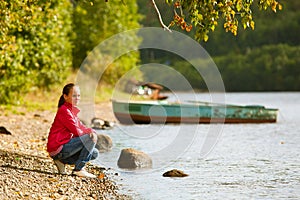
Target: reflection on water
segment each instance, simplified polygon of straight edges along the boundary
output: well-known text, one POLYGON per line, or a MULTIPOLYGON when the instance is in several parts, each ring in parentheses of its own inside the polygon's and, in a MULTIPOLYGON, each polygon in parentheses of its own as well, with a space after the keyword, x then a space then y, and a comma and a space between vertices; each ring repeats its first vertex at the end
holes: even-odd
MULTIPOLYGON (((131 147, 141 150, 148 154, 152 154, 170 146, 177 136, 180 126, 185 134, 196 133, 188 136, 188 142, 184 144, 180 153, 169 149, 160 157, 169 161, 147 173, 121 171, 118 182, 122 183, 124 192, 133 195, 135 199, 255 199, 300 199, 300 130, 299 126, 300 118, 299 114, 300 108, 300 93, 229 93, 226 97, 228 102, 234 104, 259 104, 280 109, 279 120, 276 124, 227 124, 223 126, 222 132, 215 147, 209 155, 204 157, 200 156, 201 149, 212 125, 200 125, 196 127, 192 125, 169 125, 165 126, 155 125, 126 126, 120 125, 112 130, 104 131, 114 140, 114 151, 102 154, 97 162, 101 165, 107 165, 118 171, 116 164, 121 149, 131 147), (164 172, 174 168, 179 169, 189 174, 186 178, 166 178, 161 176, 164 172)), ((202 94, 198 97, 205 100, 209 99, 209 94, 202 94)), ((180 94, 184 97, 188 99, 188 94, 180 94)), ((159 158, 154 158, 160 163, 159 158)))

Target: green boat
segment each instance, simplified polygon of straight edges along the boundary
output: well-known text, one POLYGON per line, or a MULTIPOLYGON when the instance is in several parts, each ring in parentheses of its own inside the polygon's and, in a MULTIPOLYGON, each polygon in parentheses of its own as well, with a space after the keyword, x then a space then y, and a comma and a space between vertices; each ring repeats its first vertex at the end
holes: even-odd
POLYGON ((121 124, 141 124, 158 123, 162 124, 167 123, 275 123, 277 120, 278 109, 272 108, 266 108, 260 105, 246 105, 248 106, 232 105, 204 102, 175 103, 171 103, 166 101, 123 101, 113 100, 112 102, 114 115, 121 124))

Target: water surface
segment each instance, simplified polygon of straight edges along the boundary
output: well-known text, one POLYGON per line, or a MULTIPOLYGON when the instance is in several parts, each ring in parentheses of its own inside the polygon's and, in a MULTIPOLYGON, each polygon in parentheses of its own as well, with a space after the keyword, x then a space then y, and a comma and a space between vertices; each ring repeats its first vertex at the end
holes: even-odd
MULTIPOLYGON (((252 105, 263 105, 267 107, 279 108, 278 122, 269 124, 256 124, 194 125, 139 125, 127 126, 118 124, 114 129, 107 131, 99 131, 112 137, 114 144, 113 151, 101 154, 96 163, 110 167, 119 172, 118 183, 122 184, 122 192, 132 195, 136 199, 270 199, 300 199, 300 118, 299 114, 300 108, 300 93, 287 93, 226 93, 226 102, 231 104, 252 105), (154 166, 152 170, 129 172, 118 169, 116 163, 121 149, 130 147, 135 148, 153 156, 154 166), (182 170, 190 176, 183 178, 170 178, 162 177, 163 173, 174 168, 182 170), (203 148, 209 139, 214 146, 210 145, 209 153, 205 154, 203 148)), ((211 100, 210 94, 198 94, 196 98, 206 102, 211 100)), ((189 99, 191 94, 183 93, 178 95, 183 99, 189 99)))

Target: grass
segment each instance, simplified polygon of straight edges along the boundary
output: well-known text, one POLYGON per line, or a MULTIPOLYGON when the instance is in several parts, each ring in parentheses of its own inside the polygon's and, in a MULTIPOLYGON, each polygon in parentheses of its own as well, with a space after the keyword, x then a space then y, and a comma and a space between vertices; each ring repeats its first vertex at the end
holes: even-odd
MULTIPOLYGON (((8 116, 11 112, 13 114, 24 115, 28 111, 34 111, 38 110, 40 111, 49 110, 55 112, 57 108, 58 101, 61 93, 62 88, 56 89, 58 88, 54 88, 48 91, 40 89, 35 89, 35 90, 31 92, 26 94, 21 102, 18 104, 13 105, 13 104, 0 105, 0 115, 8 116)), ((104 89, 96 92, 95 101, 96 104, 105 101, 109 101, 111 96, 112 91, 109 87, 104 89)))
MULTIPOLYGON (((76 79, 76 72, 73 72, 66 80, 63 84, 57 84, 53 86, 49 89, 44 89, 33 87, 27 94, 23 95, 22 99, 16 103, 12 104, 0 105, 0 115, 8 116, 10 113, 15 114, 25 115, 26 111, 32 111, 39 110, 41 111, 48 110, 56 112, 58 101, 62 92, 63 86, 68 83, 73 82, 75 83, 76 79)), ((110 100, 113 92, 113 87, 108 85, 99 85, 97 88, 94 99, 96 104, 101 102, 110 100)))
MULTIPOLYGON (((74 70, 63 83, 54 85, 49 89, 43 89, 34 87, 17 102, 12 104, 0 105, 0 115, 8 116, 10 113, 15 114, 25 115, 26 111, 35 111, 39 110, 40 111, 49 110, 55 112, 57 108, 58 101, 62 92, 63 87, 65 84, 73 82, 74 84, 76 81, 77 74, 74 70)), ((94 99, 95 104, 111 100, 113 96, 115 88, 114 85, 109 85, 100 83, 96 89, 94 99)), ((116 93, 117 99, 145 100, 149 99, 149 98, 137 95, 133 95, 123 92, 116 93)))

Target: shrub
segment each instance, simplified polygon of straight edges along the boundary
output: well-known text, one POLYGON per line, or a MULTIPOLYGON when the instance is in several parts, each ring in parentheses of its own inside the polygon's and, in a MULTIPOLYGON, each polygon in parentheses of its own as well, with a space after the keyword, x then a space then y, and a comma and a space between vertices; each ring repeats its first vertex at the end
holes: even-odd
POLYGON ((71 44, 69 40, 71 29, 71 14, 70 10, 72 8, 68 0, 54 0, 50 1, 38 0, 34 1, 30 0, 13 0, 9 1, 0 1, 0 81, 0 103, 16 103, 21 96, 28 91, 31 87, 36 86, 42 88, 47 88, 54 83, 62 81, 71 64, 71 44))

